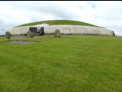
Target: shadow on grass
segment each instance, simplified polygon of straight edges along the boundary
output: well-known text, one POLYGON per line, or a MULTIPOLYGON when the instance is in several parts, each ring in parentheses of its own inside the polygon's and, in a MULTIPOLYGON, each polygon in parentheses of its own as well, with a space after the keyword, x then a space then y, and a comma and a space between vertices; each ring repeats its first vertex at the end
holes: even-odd
POLYGON ((26 44, 39 42, 41 41, 26 41, 22 40, 24 41, 20 40, 15 40, 11 41, 7 41, 2 43, 8 43, 21 44, 26 44))

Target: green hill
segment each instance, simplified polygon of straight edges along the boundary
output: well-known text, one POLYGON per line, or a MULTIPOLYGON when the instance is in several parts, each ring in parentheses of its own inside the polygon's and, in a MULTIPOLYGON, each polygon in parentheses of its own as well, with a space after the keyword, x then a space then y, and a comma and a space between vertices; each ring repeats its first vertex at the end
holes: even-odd
POLYGON ((24 24, 17 26, 18 27, 27 26, 31 26, 40 24, 45 23, 51 25, 79 25, 86 26, 99 27, 99 26, 94 25, 87 23, 79 21, 69 20, 49 20, 47 21, 42 21, 30 23, 24 24))

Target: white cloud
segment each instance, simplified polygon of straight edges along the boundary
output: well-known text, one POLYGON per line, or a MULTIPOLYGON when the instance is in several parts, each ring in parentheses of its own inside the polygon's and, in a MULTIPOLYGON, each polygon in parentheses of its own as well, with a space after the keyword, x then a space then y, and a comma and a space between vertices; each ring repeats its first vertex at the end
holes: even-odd
POLYGON ((114 30, 116 34, 121 34, 122 36, 122 30, 121 32, 122 26, 122 21, 121 23, 122 17, 122 2, 120 1, 0 1, 0 33, 2 33, 4 34, 6 30, 7 29, 23 24, 31 22, 41 21, 46 20, 54 20, 59 19, 74 20, 81 21, 96 25, 104 27, 111 30, 112 29, 114 30))

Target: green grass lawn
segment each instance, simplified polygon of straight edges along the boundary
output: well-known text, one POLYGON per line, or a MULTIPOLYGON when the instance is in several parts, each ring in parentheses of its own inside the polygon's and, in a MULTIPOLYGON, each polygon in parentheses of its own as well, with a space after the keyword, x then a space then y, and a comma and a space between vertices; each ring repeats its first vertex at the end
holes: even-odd
POLYGON ((45 21, 40 21, 31 23, 23 24, 16 27, 29 26, 31 26, 45 23, 51 25, 78 25, 87 26, 98 27, 100 27, 92 24, 91 24, 79 21, 69 20, 49 20, 45 21))
POLYGON ((50 38, 49 39, 47 35, 38 37, 30 38, 13 38, 10 40, 21 40, 34 41, 38 41, 40 42, 21 45, 22 44, 3 43, 3 42, 8 40, 4 37, 0 37, 0 92, 122 92, 122 38, 120 37, 95 36, 81 35, 61 35, 61 37, 69 37, 67 38, 50 38))

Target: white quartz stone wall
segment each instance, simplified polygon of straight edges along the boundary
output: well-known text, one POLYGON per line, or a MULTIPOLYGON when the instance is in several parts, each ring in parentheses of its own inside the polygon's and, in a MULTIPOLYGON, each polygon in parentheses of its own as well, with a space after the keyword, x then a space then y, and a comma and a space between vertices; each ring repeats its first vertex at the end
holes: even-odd
POLYGON ((96 27, 82 26, 78 26, 64 25, 66 26, 62 25, 55 26, 57 25, 54 26, 44 27, 44 31, 46 34, 53 33, 54 33, 56 29, 59 29, 60 31, 60 33, 65 34, 91 34, 104 35, 113 36, 112 31, 113 30, 109 30, 104 28, 96 27))
POLYGON ((13 28, 6 31, 8 31, 13 35, 25 34, 26 33, 29 31, 29 27, 15 27, 17 28, 13 28))
POLYGON ((31 26, 18 27, 6 30, 9 31, 12 35, 25 34, 29 31, 29 27, 37 27, 37 31, 38 33, 41 27, 49 26, 49 24, 42 23, 44 24, 42 24, 31 26))
POLYGON ((8 31, 13 35, 18 34, 25 34, 29 29, 29 27, 37 27, 37 31, 39 31, 41 27, 44 27, 44 33, 47 34, 55 33, 55 30, 58 29, 59 29, 61 34, 91 34, 95 35, 93 34, 102 35, 114 36, 113 33, 114 35, 114 31, 103 28, 97 27, 84 26, 72 25, 58 25, 46 26, 36 25, 34 26, 30 26, 22 27, 18 27, 7 30, 8 31))

